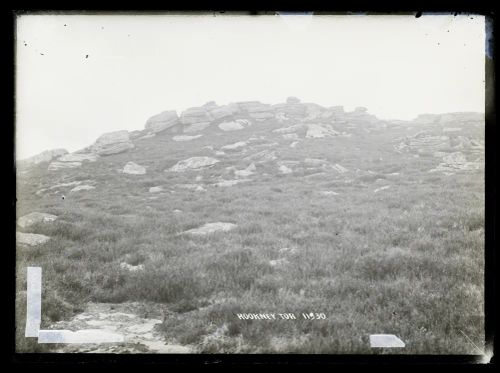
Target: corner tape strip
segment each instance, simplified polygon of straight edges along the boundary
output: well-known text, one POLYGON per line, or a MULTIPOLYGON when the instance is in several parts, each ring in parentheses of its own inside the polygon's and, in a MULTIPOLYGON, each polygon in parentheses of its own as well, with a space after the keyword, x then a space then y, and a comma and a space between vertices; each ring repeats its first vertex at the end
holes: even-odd
POLYGON ((375 348, 401 348, 405 347, 405 343, 400 339, 396 336, 391 334, 375 334, 370 336, 370 347, 375 348))
POLYGON ((25 337, 38 337, 41 321, 41 303, 42 281, 42 271, 41 267, 27 267, 27 299, 26 320, 25 337))
POLYGON ((38 336, 38 343, 59 343, 72 344, 70 343, 80 344, 109 343, 124 342, 124 338, 122 335, 98 329, 89 329, 87 330, 72 331, 68 330, 40 330, 38 336))

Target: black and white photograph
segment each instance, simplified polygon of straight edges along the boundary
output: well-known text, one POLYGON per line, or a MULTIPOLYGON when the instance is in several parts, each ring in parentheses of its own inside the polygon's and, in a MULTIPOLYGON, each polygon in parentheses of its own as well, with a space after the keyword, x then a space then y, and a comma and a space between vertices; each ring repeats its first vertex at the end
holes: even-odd
POLYGON ((278 12, 255 14, 221 12, 96 13, 90 12, 19 12, 15 17, 15 278, 15 353, 168 355, 229 354, 386 355, 478 355, 487 364, 492 357, 485 330, 485 146, 486 60, 492 58, 489 42, 492 24, 486 15, 458 13, 388 14, 329 14, 278 12))

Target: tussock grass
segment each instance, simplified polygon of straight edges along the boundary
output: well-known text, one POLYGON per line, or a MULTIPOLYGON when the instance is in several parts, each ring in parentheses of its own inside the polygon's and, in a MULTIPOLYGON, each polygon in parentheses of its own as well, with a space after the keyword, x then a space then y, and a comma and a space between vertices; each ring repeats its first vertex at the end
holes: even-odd
POLYGON ((98 162, 47 176, 42 168, 18 179, 18 216, 34 211, 48 212, 59 216, 55 223, 35 225, 22 231, 50 235, 50 242, 35 248, 17 247, 17 345, 20 352, 44 349, 23 337, 25 266, 42 266, 44 279, 44 326, 77 313, 87 301, 103 302, 148 301, 162 303, 169 312, 162 325, 165 335, 181 344, 194 345, 199 352, 274 353, 378 353, 369 348, 368 334, 393 333, 405 341, 408 347, 396 353, 477 353, 463 336, 462 331, 480 347, 484 341, 483 299, 484 239, 484 176, 480 172, 449 176, 426 172, 437 165, 440 159, 393 152, 394 138, 410 135, 406 128, 392 128, 390 137, 383 130, 366 134, 361 128, 357 137, 304 140, 295 148, 270 130, 286 125, 266 121, 232 133, 205 135, 190 144, 172 141, 167 133, 137 142, 135 151, 101 158, 98 162), (321 158, 348 168, 346 175, 319 168, 308 170, 300 165, 293 174, 281 175, 275 162, 258 164, 251 182, 220 189, 209 185, 222 177, 230 179, 226 167, 246 168, 250 163, 240 159, 265 148, 255 148, 216 157, 211 149, 257 136, 265 136, 261 143, 280 142, 275 148, 279 160, 302 161, 306 158, 321 158), (218 158, 221 162, 203 172, 164 172, 180 160, 202 155, 218 158), (217 220, 238 224, 236 229, 203 237, 178 235, 184 231, 217 220), (72 193, 66 188, 36 196, 35 191, 60 181, 93 180, 97 189, 72 193), (294 312, 298 320, 238 320, 236 313, 294 312), (147 167, 146 175, 126 175, 119 172, 129 160, 147 167), (327 316, 325 320, 303 320, 300 314, 320 311, 327 316), (131 272, 119 267, 121 262, 144 265, 144 271, 131 272), (205 193, 175 187, 179 184, 204 184, 205 193), (330 189, 340 194, 327 197, 316 192, 330 189), (163 186, 164 193, 148 193, 151 186, 163 186), (272 266, 271 260, 287 259, 284 265, 272 266), (388 184, 392 188, 374 193, 375 188, 388 184), (284 248, 295 249, 293 253, 279 251, 284 248), (325 174, 304 178, 319 171, 325 174), (203 180, 194 180, 199 173, 203 180))

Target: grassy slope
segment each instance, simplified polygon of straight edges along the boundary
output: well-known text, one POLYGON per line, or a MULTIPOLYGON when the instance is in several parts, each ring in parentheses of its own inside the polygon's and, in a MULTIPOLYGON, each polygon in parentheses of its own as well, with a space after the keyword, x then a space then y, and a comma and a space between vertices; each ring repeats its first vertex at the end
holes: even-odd
MULTIPOLYGON (((395 127, 368 133, 359 128, 349 130, 355 136, 344 138, 302 140, 295 148, 269 129, 283 126, 276 123, 259 123, 240 131, 206 135, 190 142, 173 142, 168 134, 137 141, 134 151, 103 158, 96 163, 86 163, 79 169, 47 173, 43 167, 18 180, 18 216, 37 210, 60 216, 56 223, 33 226, 24 231, 42 233, 53 238, 45 246, 27 249, 18 246, 18 349, 31 351, 40 347, 22 338, 26 265, 42 266, 44 277, 43 312, 45 325, 78 311, 87 301, 114 302, 145 300, 164 303, 172 312, 163 325, 166 337, 184 344, 193 344, 202 352, 369 353, 368 334, 393 332, 408 343, 402 353, 476 353, 460 331, 481 347, 483 339, 483 253, 484 175, 480 172, 457 173, 451 176, 426 172, 440 163, 438 158, 394 153, 395 138, 421 131, 395 127), (281 142, 273 148, 281 160, 325 158, 350 170, 346 175, 329 170, 326 174, 308 178, 302 177, 315 170, 300 170, 290 175, 279 175, 276 163, 259 164, 251 182, 227 188, 208 187, 205 193, 172 187, 184 183, 195 183, 196 172, 177 173, 163 172, 181 159, 200 155, 215 156, 205 145, 215 148, 254 136, 265 135, 268 142, 281 142), (236 312, 324 312, 327 320, 263 321, 237 320, 236 312), (73 193, 35 195, 36 190, 59 182, 94 179, 97 189, 73 193), (207 237, 177 236, 184 230, 217 220, 239 224, 236 230, 207 237), (119 172, 129 160, 148 167, 147 175, 127 175, 119 172), (144 263, 146 271, 133 273, 118 268, 123 260, 133 264, 144 263), (285 257, 290 263, 282 267, 271 267, 269 260, 285 257), (148 194, 150 186, 165 185, 166 193, 148 194), (296 254, 283 254, 278 251, 284 247, 299 249, 296 254), (322 196, 319 190, 334 190, 338 196, 322 196), (391 189, 373 193, 374 188, 391 184, 391 189), (398 171, 400 176, 386 175, 398 171)), ((242 158, 258 150, 218 157, 222 162, 203 172, 202 184, 214 182, 227 166, 247 167, 242 158)), ((474 137, 482 137, 478 130, 465 128, 474 137)))

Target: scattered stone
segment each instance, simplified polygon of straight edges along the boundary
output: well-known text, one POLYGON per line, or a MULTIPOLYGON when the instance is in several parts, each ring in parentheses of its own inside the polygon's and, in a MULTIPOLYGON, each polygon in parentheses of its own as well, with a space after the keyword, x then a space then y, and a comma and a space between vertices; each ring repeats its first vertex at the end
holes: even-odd
POLYGON ((374 193, 378 193, 380 191, 385 190, 390 188, 390 185, 385 185, 387 186, 383 186, 378 188, 374 190, 374 193))
POLYGON ((125 262, 121 262, 123 263, 120 263, 120 268, 133 272, 140 271, 144 270, 144 266, 143 264, 135 265, 131 265, 125 262))
POLYGON ((296 146, 299 142, 297 141, 295 141, 291 143, 290 146, 291 148, 295 148, 296 146))
POLYGON ((185 160, 180 161, 176 164, 170 168, 170 171, 178 172, 182 172, 188 170, 197 170, 214 166, 214 165, 220 161, 214 158, 208 157, 192 157, 185 160))
POLYGON ((173 137, 172 139, 175 141, 190 141, 194 139, 199 138, 203 136, 202 134, 197 134, 199 135, 188 136, 190 135, 178 135, 173 137))
POLYGON ((242 170, 237 170, 235 171, 235 175, 239 177, 246 177, 251 175, 255 173, 256 167, 254 163, 251 163, 246 169, 242 170))
POLYGON ((462 131, 462 128, 454 127, 444 127, 442 131, 445 132, 457 132, 462 131))
POLYGON ((279 258, 281 259, 271 260, 270 259, 269 264, 273 267, 281 267, 286 265, 290 263, 289 262, 286 258, 279 258))
POLYGON ((95 189, 95 187, 90 185, 79 185, 70 190, 70 192, 74 192, 86 190, 90 190, 95 189))
POLYGON ((262 151, 246 157, 243 159, 246 161, 257 161, 257 163, 263 163, 276 160, 277 159, 276 155, 276 151, 264 150, 262 151))
POLYGON ((202 185, 196 184, 178 184, 175 186, 184 189, 188 189, 198 191, 206 191, 206 190, 202 185))
POLYGON ((250 179, 237 179, 233 180, 223 180, 214 184, 213 185, 217 187, 228 187, 233 186, 240 183, 251 181, 250 179))
POLYGON ((146 173, 146 168, 133 162, 128 162, 124 167, 122 171, 124 173, 128 174, 141 175, 146 173))
POLYGON ((240 141, 233 144, 226 145, 221 147, 221 149, 226 150, 232 150, 237 149, 241 147, 243 147, 247 145, 247 142, 241 141, 240 141))
POLYGON ((333 169, 338 172, 342 174, 348 172, 348 171, 349 170, 344 167, 338 164, 336 164, 332 166, 333 169))
POLYGON ((290 134, 294 133, 299 130, 304 128, 304 125, 300 124, 296 124, 291 126, 279 128, 272 131, 273 133, 284 134, 290 134))
POLYGON ((464 154, 460 152, 455 152, 447 155, 443 157, 443 162, 439 164, 436 168, 430 170, 429 172, 442 172, 446 174, 452 174, 457 171, 467 171, 478 170, 484 167, 484 163, 479 161, 473 162, 468 162, 464 154))
POLYGON ((284 134, 281 136, 285 139, 297 139, 299 138, 298 134, 294 133, 290 133, 292 134, 284 134))
POLYGON ((220 155, 225 155, 227 154, 223 151, 215 151, 215 155, 222 156, 220 155))
POLYGON ((158 193, 163 191, 163 188, 159 186, 154 186, 156 187, 150 187, 149 189, 149 193, 158 193))
POLYGON ((293 170, 285 165, 283 165, 283 164, 279 166, 279 171, 283 174, 289 174, 293 172, 293 170))
POLYGON ((16 239, 17 243, 24 245, 31 246, 35 246, 43 244, 49 241, 50 237, 40 234, 36 234, 28 233, 16 232, 16 239))
POLYGON ((97 139, 95 143, 91 148, 93 152, 103 156, 121 153, 133 148, 134 146, 130 139, 128 131, 123 130, 121 131, 117 131, 104 134, 97 139))
POLYGON ((183 231, 184 234, 199 235, 205 235, 214 233, 219 232, 226 232, 231 230, 237 227, 237 225, 232 223, 222 222, 217 222, 215 223, 208 223, 198 228, 191 229, 184 232, 183 231))
POLYGON ((182 210, 178 209, 174 209, 173 212, 176 213, 182 213, 182 210))
POLYGON ((394 147, 398 151, 415 151, 419 153, 426 153, 431 154, 437 151, 444 150, 450 147, 450 138, 447 136, 434 136, 424 131, 422 131, 411 137, 407 137, 402 140, 399 144, 394 147))
POLYGON ((36 212, 34 212, 23 216, 18 219, 18 225, 22 228, 26 228, 35 224, 55 221, 58 217, 55 215, 44 213, 36 212))
POLYGON ((319 193, 325 196, 332 196, 339 195, 339 193, 332 191, 322 191, 319 193))
POLYGON ((179 123, 179 118, 176 111, 165 111, 152 117, 147 120, 145 127, 146 130, 152 134, 155 134, 163 131, 179 123))
POLYGON ((328 162, 324 159, 306 158, 304 160, 305 165, 312 166, 316 167, 326 165, 328 162))

